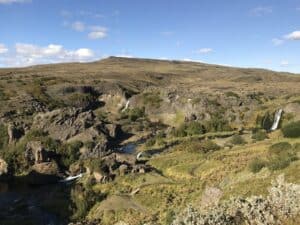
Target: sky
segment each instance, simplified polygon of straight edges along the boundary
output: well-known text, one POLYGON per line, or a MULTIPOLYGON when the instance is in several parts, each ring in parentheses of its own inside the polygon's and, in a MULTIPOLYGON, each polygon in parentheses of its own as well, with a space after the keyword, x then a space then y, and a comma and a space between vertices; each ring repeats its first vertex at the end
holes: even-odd
POLYGON ((81 62, 94 61, 110 56, 115 56, 193 61, 224 65, 229 66, 262 68, 300 73, 300 0, 171 0, 44 0, 0 0, 0 67, 18 67, 49 63, 70 62, 77 61, 81 62))

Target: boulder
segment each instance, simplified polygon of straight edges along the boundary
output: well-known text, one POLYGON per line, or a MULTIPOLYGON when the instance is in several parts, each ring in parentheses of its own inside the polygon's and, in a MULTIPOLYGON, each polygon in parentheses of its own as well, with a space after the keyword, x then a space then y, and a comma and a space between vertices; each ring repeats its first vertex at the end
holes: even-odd
POLYGON ((47 175, 53 175, 58 176, 60 172, 59 168, 56 162, 54 161, 50 161, 52 162, 45 162, 36 164, 32 166, 32 170, 40 174, 47 175))

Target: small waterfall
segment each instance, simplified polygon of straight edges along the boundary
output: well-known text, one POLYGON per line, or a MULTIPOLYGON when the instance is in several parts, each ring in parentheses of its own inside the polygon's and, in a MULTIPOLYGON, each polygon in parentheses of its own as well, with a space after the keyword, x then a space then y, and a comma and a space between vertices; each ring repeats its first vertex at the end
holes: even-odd
POLYGON ((130 102, 130 101, 129 99, 126 103, 126 104, 123 110, 121 111, 123 112, 127 110, 129 106, 130 102))
POLYGON ((270 130, 271 131, 275 131, 278 127, 281 117, 283 111, 284 110, 280 109, 276 112, 273 124, 270 130))

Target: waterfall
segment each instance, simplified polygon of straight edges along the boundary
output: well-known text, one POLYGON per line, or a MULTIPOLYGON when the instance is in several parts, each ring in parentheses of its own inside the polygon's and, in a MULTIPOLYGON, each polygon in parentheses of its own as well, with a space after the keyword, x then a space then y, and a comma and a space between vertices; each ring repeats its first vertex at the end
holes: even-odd
POLYGON ((130 102, 130 101, 129 99, 126 103, 126 104, 123 110, 121 111, 123 112, 128 109, 130 102))
POLYGON ((283 111, 284 110, 280 109, 275 113, 275 116, 273 124, 270 130, 271 131, 275 131, 278 127, 281 117, 283 111))

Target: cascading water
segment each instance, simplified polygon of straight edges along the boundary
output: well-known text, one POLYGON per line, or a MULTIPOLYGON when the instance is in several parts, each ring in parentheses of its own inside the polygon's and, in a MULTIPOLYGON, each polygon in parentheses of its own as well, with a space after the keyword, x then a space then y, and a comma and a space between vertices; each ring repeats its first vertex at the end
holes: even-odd
POLYGON ((273 124, 271 128, 270 127, 270 131, 275 131, 278 127, 281 117, 283 111, 284 110, 280 109, 275 113, 275 116, 273 124))

